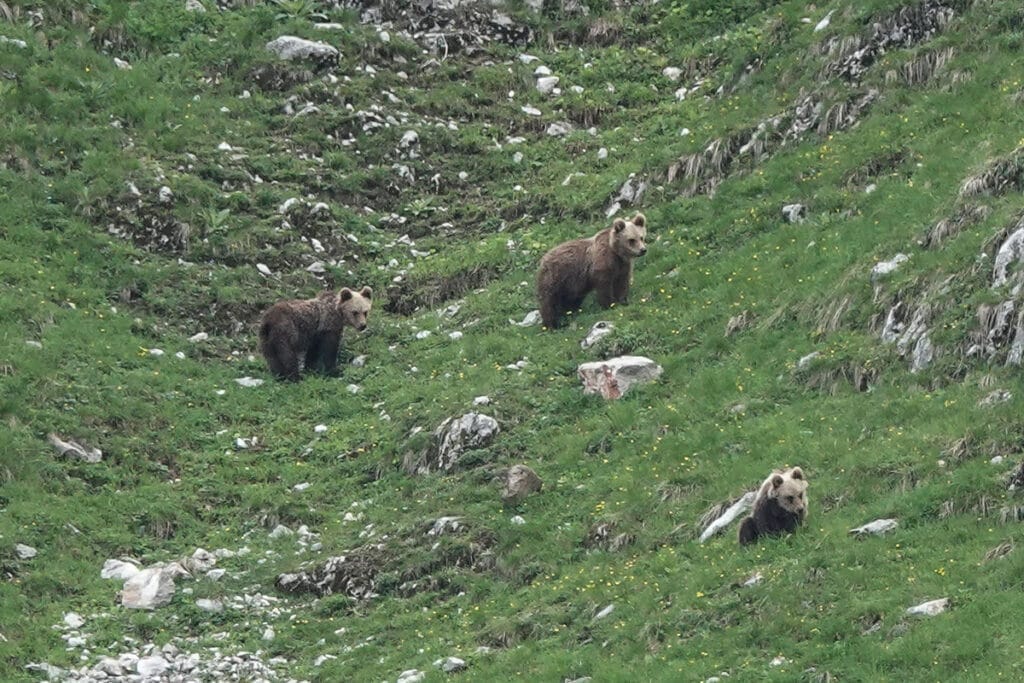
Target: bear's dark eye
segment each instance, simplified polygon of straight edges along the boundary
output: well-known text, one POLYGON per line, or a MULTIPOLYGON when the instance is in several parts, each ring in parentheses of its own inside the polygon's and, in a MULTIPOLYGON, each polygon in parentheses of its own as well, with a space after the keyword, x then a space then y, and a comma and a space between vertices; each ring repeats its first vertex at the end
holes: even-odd
POLYGON ((636 239, 629 239, 629 243, 630 245, 634 245, 636 243, 636 239))
POLYGON ((787 500, 790 502, 793 502, 794 500, 794 496, 787 496, 787 500))

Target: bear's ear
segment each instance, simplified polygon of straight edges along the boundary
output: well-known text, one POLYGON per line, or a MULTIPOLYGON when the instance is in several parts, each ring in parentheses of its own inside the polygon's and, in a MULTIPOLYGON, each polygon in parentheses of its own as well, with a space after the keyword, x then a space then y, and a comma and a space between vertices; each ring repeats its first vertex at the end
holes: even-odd
POLYGON ((772 476, 771 481, 773 488, 777 489, 783 484, 784 480, 780 474, 777 473, 772 476))
POLYGON ((372 288, 368 286, 364 286, 360 292, 361 296, 368 300, 372 300, 372 288))
POLYGON ((794 467, 790 472, 790 476, 794 479, 802 480, 804 479, 804 475, 800 467, 794 467))
POLYGON ((353 292, 349 288, 345 287, 340 290, 339 295, 339 301, 343 303, 351 300, 353 296, 353 292))
POLYGON ((646 219, 643 213, 638 213, 630 220, 633 224, 639 227, 646 227, 646 219))
POLYGON ((625 221, 621 219, 616 219, 613 223, 613 229, 615 233, 618 233, 625 229, 626 225, 625 221))

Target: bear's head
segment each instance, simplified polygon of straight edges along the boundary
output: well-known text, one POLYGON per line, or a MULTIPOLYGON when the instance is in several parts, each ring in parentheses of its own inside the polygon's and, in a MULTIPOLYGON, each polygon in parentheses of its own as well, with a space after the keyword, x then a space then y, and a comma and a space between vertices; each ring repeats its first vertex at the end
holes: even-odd
POLYGON ((342 314, 344 325, 362 331, 366 329, 368 318, 372 303, 372 290, 369 286, 365 286, 360 291, 356 292, 346 287, 341 289, 338 293, 338 305, 342 314))
POLYGON ((621 256, 630 259, 645 255, 647 250, 646 241, 646 217, 641 213, 637 213, 633 218, 626 220, 619 218, 612 223, 611 240, 614 251, 621 256))
POLYGON ((793 514, 802 516, 806 511, 806 491, 808 483, 800 467, 795 467, 786 471, 773 473, 768 482, 769 488, 767 492, 768 497, 776 500, 777 504, 785 511, 793 514))

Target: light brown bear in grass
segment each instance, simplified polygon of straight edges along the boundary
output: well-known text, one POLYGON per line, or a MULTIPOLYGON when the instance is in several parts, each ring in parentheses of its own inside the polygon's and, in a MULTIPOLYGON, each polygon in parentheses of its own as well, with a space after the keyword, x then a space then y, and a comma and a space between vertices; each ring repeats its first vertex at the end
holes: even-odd
POLYGON ((537 292, 543 324, 549 329, 557 328, 563 313, 579 309, 584 297, 592 290, 596 290, 597 302, 606 309, 614 303, 626 304, 632 277, 633 261, 646 253, 646 218, 639 212, 631 220, 616 219, 612 225, 592 237, 565 242, 548 251, 541 260, 537 280, 537 292))
POLYGON ((300 360, 304 361, 306 371, 321 369, 327 374, 335 373, 342 329, 347 326, 362 331, 367 328, 367 318, 371 308, 372 288, 366 287, 357 292, 345 287, 338 291, 324 291, 315 298, 306 300, 290 300, 278 302, 264 312, 259 329, 260 349, 273 373, 277 378, 298 381, 300 360))
POLYGON ((806 491, 808 483, 800 466, 784 471, 774 471, 762 484, 755 497, 751 514, 743 520, 739 528, 739 545, 748 545, 755 542, 762 536, 794 532, 805 520, 807 513, 806 491))

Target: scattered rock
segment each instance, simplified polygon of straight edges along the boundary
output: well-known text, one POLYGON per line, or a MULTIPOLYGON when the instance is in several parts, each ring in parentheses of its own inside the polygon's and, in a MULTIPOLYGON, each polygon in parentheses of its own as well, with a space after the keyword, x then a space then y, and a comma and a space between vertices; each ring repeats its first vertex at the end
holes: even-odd
POLYGON ((318 434, 327 433, 328 429, 327 425, 319 424, 314 427, 314 433, 318 434))
POLYGON ((186 11, 202 13, 206 12, 206 7, 198 0, 186 0, 185 7, 186 11))
POLYGON ((662 70, 662 74, 671 81, 674 82, 678 80, 682 74, 682 70, 677 67, 666 67, 662 70))
POLYGON ((1001 389, 993 391, 978 401, 978 406, 982 407, 986 407, 1006 402, 1012 399, 1013 395, 1010 391, 1001 389))
POLYGON ((801 223, 806 219, 807 213, 807 207, 801 204, 790 204, 782 206, 782 214, 787 223, 801 223))
POLYGON ((606 399, 617 399, 624 395, 634 386, 655 381, 663 373, 663 368, 652 360, 642 356, 622 356, 603 361, 584 363, 578 367, 578 376, 582 381, 585 394, 599 394, 606 399))
POLYGON ((70 629, 80 629, 85 623, 85 619, 75 612, 68 612, 63 615, 63 621, 66 627, 70 629))
POLYGON ((121 602, 124 607, 132 609, 142 609, 151 610, 169 603, 175 590, 174 577, 179 576, 189 576, 188 572, 177 563, 173 562, 166 565, 157 565, 141 570, 126 581, 121 592, 121 602))
POLYGON ((312 41, 292 36, 282 36, 267 43, 265 48, 279 58, 287 61, 302 60, 312 61, 319 66, 332 66, 337 64, 340 56, 339 51, 334 47, 319 41, 312 41))
POLYGON ((474 398, 473 403, 474 406, 482 406, 489 405, 491 402, 490 396, 483 395, 482 396, 478 396, 474 398))
POLYGON ((457 418, 449 418, 435 429, 431 442, 425 450, 412 457, 406 456, 405 469, 411 474, 425 474, 435 471, 450 472, 466 450, 485 448, 489 445, 500 430, 499 424, 494 418, 481 413, 471 412, 457 418))
POLYGON ((865 535, 883 535, 897 528, 898 522, 894 519, 879 519, 850 530, 848 533, 860 536, 865 535))
POLYGON ((751 576, 743 582, 743 587, 751 587, 756 585, 762 582, 763 576, 761 572, 757 572, 751 576))
POLYGON ((27 49, 28 45, 26 41, 10 38, 6 36, 0 35, 0 44, 9 44, 21 49, 27 49))
POLYGON ((182 563, 186 570, 193 574, 204 573, 214 568, 216 564, 217 560, 215 555, 201 548, 197 548, 190 557, 185 559, 182 563))
POLYGON ((527 105, 521 106, 521 110, 528 115, 533 116, 541 116, 542 112, 538 109, 534 107, 527 105))
POLYGON ((158 193, 158 201, 163 204, 170 204, 174 201, 174 196, 173 192, 170 187, 166 186, 160 186, 158 193))
POLYGON ((158 676, 168 669, 170 665, 162 656, 155 655, 153 656, 143 657, 138 660, 136 664, 136 669, 139 674, 147 678, 158 676))
POLYGON ((820 352, 815 351, 800 358, 796 366, 798 370, 802 370, 807 368, 812 362, 820 356, 820 352))
POLYGON ((746 493, 723 512, 709 523, 699 537, 699 542, 702 543, 725 528, 738 517, 746 513, 751 509, 756 494, 753 490, 746 493))
POLYGON ((949 606, 950 602, 948 598, 943 598, 922 603, 918 605, 911 607, 906 610, 906 614, 910 615, 929 616, 935 616, 947 610, 949 606))
POLYGON ((556 76, 545 76, 537 79, 536 88, 539 92, 545 95, 548 95, 552 93, 559 82, 560 78, 556 76))
POLYGON ((344 555, 331 557, 312 569, 293 573, 280 574, 274 583, 280 590, 291 593, 311 593, 322 596, 340 593, 356 599, 367 599, 375 596, 375 580, 380 561, 376 553, 369 549, 361 549, 344 555))
POLYGON ((433 665, 440 668, 446 673, 452 673, 464 670, 468 667, 465 661, 457 657, 450 656, 443 659, 436 660, 433 665))
POLYGON ((367 359, 367 355, 359 355, 352 359, 351 364, 354 367, 361 367, 365 366, 367 359))
POLYGON ((26 560, 34 558, 39 552, 34 548, 25 544, 20 543, 16 543, 14 548, 15 552, 19 559, 26 560))
POLYGON ((611 333, 615 328, 613 323, 606 321, 599 321, 593 325, 587 336, 580 344, 581 348, 586 349, 591 347, 604 337, 611 333))
POLYGON ((541 320, 539 309, 535 309, 527 314, 521 322, 517 322, 513 320, 509 319, 509 323, 515 325, 522 327, 526 327, 539 324, 541 320))
POLYGON ((515 515, 510 519, 510 523, 517 526, 526 524, 526 519, 519 515, 515 515))
POLYGON ((899 253, 890 260, 877 263, 871 270, 871 281, 874 282, 883 277, 893 272, 903 263, 909 260, 909 256, 899 253))
POLYGON ((235 379, 235 382, 239 385, 243 387, 257 387, 263 384, 265 380, 258 378, 254 378, 248 376, 244 377, 235 379))
POLYGON ((518 504, 531 494, 541 491, 543 484, 542 480, 532 469, 525 465, 517 464, 510 468, 506 476, 505 484, 502 493, 502 500, 504 504, 514 505, 518 504))
POLYGON ((411 669, 402 672, 395 683, 420 683, 424 680, 425 676, 423 672, 416 669, 411 669))
POLYGON ((559 137, 567 135, 573 132, 574 128, 569 122, 552 122, 545 131, 548 136, 555 137, 559 137))
POLYGON ((195 601, 196 606, 201 610, 213 613, 218 613, 224 611, 224 606, 222 602, 212 599, 200 598, 195 601))
POLYGON ((109 559, 105 561, 101 571, 101 578, 127 580, 139 573, 140 569, 137 565, 130 562, 113 559, 109 559))
POLYGON ((284 537, 293 535, 294 533, 290 528, 284 525, 279 524, 267 535, 272 539, 276 539, 284 537))
POLYGON ((603 619, 612 614, 615 608, 615 604, 609 604, 598 612, 593 618, 594 621, 603 619))
POLYGON ((75 441, 64 441, 54 433, 48 434, 48 440, 61 457, 72 457, 88 463, 99 463, 102 459, 102 451, 97 448, 90 448, 82 445, 75 441))

